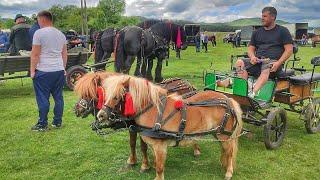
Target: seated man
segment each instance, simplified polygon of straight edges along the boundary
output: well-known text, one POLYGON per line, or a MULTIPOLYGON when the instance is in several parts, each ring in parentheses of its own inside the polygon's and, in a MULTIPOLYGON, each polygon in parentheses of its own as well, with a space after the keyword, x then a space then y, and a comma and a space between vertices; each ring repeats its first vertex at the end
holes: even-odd
POLYGON ((25 17, 20 14, 17 14, 15 18, 15 25, 11 28, 10 39, 10 50, 9 48, 10 55, 19 55, 19 50, 24 50, 31 51, 32 45, 32 41, 29 35, 29 33, 30 25, 26 24, 25 19, 25 17))
MULTIPOLYGON (((249 97, 253 98, 262 87, 268 81, 269 77, 272 78, 276 77, 277 73, 281 70, 285 62, 291 55, 293 51, 293 41, 288 29, 282 26, 275 24, 277 13, 276 9, 273 7, 265 7, 262 11, 262 24, 263 26, 252 33, 251 41, 250 41, 248 49, 248 54, 249 58, 238 59, 236 63, 237 75, 242 78, 248 79, 248 75, 254 76, 257 80, 253 86, 252 91, 249 90, 249 97), (267 61, 259 60, 261 59, 270 59, 267 61)), ((229 86, 229 79, 217 82, 218 86, 229 86)))

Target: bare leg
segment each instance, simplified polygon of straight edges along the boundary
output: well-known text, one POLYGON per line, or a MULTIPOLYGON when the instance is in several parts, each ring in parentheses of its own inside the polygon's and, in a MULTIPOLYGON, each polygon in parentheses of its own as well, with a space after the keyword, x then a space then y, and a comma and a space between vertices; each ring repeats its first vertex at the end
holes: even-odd
POLYGON ((257 80, 253 88, 253 92, 256 94, 268 80, 270 72, 270 71, 269 67, 268 69, 263 70, 257 80))
POLYGON ((238 59, 236 63, 237 75, 238 76, 242 78, 247 80, 248 78, 248 73, 245 69, 245 65, 243 61, 244 60, 238 59))
POLYGON ((136 150, 136 145, 137 133, 131 132, 129 131, 130 138, 129 143, 130 141, 130 149, 131 151, 128 159, 127 162, 128 165, 131 166, 135 165, 137 163, 136 150))
POLYGON ((142 164, 140 169, 140 173, 141 171, 142 173, 150 169, 148 158, 147 151, 148 147, 146 143, 144 142, 142 138, 140 138, 140 142, 141 150, 143 157, 142 164))
MULTIPOLYGON (((237 76, 247 80, 248 78, 248 73, 245 69, 245 65, 243 61, 240 59, 238 59, 235 64, 237 73, 237 76)), ((230 84, 230 78, 227 78, 221 81, 217 81, 217 86, 224 87, 228 87, 230 84)))

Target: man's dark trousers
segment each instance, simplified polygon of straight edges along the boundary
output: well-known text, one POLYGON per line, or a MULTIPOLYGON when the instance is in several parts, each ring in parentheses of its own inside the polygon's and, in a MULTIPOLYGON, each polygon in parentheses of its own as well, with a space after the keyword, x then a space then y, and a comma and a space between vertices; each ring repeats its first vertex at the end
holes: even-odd
POLYGON ((55 103, 54 110, 54 118, 52 124, 58 125, 57 124, 62 124, 62 118, 64 105, 63 94, 63 88, 65 80, 64 71, 49 72, 45 72, 37 70, 36 71, 33 81, 33 84, 36 96, 36 100, 38 105, 39 114, 39 118, 38 123, 43 126, 47 126, 48 122, 48 118, 47 116, 49 111, 50 105, 49 99, 50 95, 50 93, 53 97, 55 103))

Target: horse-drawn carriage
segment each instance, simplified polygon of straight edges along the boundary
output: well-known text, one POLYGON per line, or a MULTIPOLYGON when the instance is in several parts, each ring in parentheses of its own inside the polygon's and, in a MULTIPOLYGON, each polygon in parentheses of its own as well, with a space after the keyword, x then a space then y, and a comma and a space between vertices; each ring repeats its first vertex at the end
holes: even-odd
MULTIPOLYGON (((307 70, 303 68, 296 68, 295 66, 301 60, 294 55, 294 59, 287 61, 285 67, 278 75, 275 79, 269 79, 267 83, 262 87, 257 95, 253 98, 248 97, 248 92, 251 87, 248 86, 248 81, 254 81, 253 77, 246 80, 235 76, 234 73, 220 73, 216 71, 206 72, 204 76, 205 89, 221 92, 227 96, 236 100, 241 105, 243 112, 243 121, 255 125, 264 127, 264 142, 267 149, 274 149, 279 147, 282 143, 286 133, 288 124, 287 119, 286 110, 298 113, 300 118, 304 121, 306 129, 308 133, 315 133, 320 131, 319 111, 320 99, 313 94, 319 91, 317 87, 320 80, 320 73, 315 73, 315 68, 320 65, 320 57, 316 57, 312 58, 311 63, 313 67, 311 72, 307 72, 307 70), (233 84, 226 88, 217 86, 217 79, 232 78, 233 84)), ((231 70, 234 59, 245 56, 247 55, 231 56, 231 70)), ((297 53, 297 49, 294 49, 295 53, 297 53)))
MULTIPOLYGON (((5 80, 12 79, 29 77, 29 73, 25 73, 22 75, 11 75, 20 72, 28 72, 30 68, 30 55, 26 54, 19 56, 9 56, 6 54, 0 56, 0 80, 5 80), (10 74, 8 76, 4 76, 5 74, 6 73, 10 74)), ((89 69, 93 67, 94 66, 89 66, 85 65, 85 64, 91 55, 91 52, 81 51, 77 52, 68 52, 68 58, 66 70, 66 86, 70 89, 72 90, 74 86, 76 81, 83 75, 88 72, 89 69)))

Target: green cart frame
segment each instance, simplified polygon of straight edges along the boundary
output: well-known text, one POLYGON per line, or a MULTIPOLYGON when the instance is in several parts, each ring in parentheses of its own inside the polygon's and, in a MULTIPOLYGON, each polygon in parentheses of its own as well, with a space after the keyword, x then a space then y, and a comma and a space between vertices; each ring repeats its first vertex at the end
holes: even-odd
MULTIPOLYGON (((308 133, 315 133, 320 131, 320 99, 314 96, 314 93, 318 91, 318 81, 320 81, 320 73, 315 73, 315 68, 320 65, 320 57, 314 57, 311 61, 313 68, 311 72, 307 72, 307 70, 303 68, 295 68, 294 65, 300 60, 294 56, 294 60, 289 60, 285 66, 284 73, 275 79, 271 80, 271 79, 263 86, 257 95, 253 98, 248 97, 248 84, 247 80, 237 77, 224 73, 220 73, 213 70, 204 72, 204 78, 205 90, 211 90, 223 93, 227 96, 236 100, 240 104, 243 111, 243 121, 250 124, 264 127, 264 142, 267 149, 275 149, 282 145, 286 133, 288 124, 286 110, 300 114, 299 118, 303 120, 308 133), (217 87, 217 79, 231 78, 233 83, 229 88, 217 87), (287 68, 289 63, 293 64, 291 68, 287 68)), ((231 62, 233 62, 235 58, 243 57, 243 55, 231 57, 231 62)))

